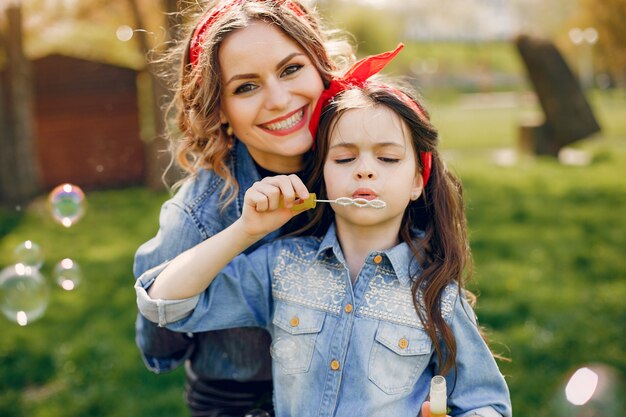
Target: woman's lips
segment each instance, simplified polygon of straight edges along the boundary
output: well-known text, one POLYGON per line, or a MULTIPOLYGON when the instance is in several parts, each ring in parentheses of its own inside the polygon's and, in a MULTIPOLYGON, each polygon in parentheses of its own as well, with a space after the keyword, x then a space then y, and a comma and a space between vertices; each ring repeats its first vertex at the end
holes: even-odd
POLYGON ((306 106, 305 106, 282 117, 270 121, 270 122, 259 125, 259 127, 265 131, 278 136, 285 136, 299 130, 306 125, 306 106))

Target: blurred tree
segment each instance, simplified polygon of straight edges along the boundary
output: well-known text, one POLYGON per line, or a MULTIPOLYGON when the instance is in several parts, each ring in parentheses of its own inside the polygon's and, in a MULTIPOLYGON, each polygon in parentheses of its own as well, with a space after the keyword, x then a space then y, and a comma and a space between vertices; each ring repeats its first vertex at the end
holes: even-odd
MULTIPOLYGON (((151 109, 153 116, 153 137, 149 139, 147 146, 146 164, 147 168, 146 179, 147 185, 151 188, 157 190, 165 188, 161 177, 169 165, 169 159, 167 154, 168 144, 166 137, 167 132, 165 106, 171 99, 169 90, 158 75, 159 71, 155 64, 148 59, 147 68, 150 77, 151 95, 151 109)), ((180 23, 178 10, 179 2, 175 0, 163 0, 163 7, 167 18, 165 22, 165 40, 161 49, 171 47, 174 36, 174 32, 180 23)), ((145 28, 144 19, 137 0, 127 0, 135 20, 136 27, 145 28)), ((141 51, 144 56, 148 57, 153 50, 144 31, 138 31, 137 36, 141 51)), ((167 171, 166 180, 168 184, 174 182, 178 179, 178 171, 171 169, 167 171)), ((160 50, 155 52, 162 53, 167 51, 160 50)))
POLYGON ((393 49, 399 40, 403 38, 403 19, 399 21, 394 9, 388 8, 378 8, 365 5, 358 5, 353 2, 330 0, 317 0, 317 6, 321 13, 330 23, 330 27, 342 28, 354 37, 358 50, 359 57, 379 53, 383 51, 393 49))
POLYGON ((599 35, 597 46, 597 52, 600 57, 607 67, 613 74, 615 78, 621 82, 622 86, 626 86, 626 24, 626 0, 604 0, 599 2, 594 0, 583 0, 582 3, 583 18, 588 25, 595 27, 599 35))
POLYGON ((22 14, 20 4, 12 4, 5 9, 4 18, 0 15, 0 24, 4 23, 4 30, 0 30, 0 49, 4 51, 5 59, 4 68, 0 83, 0 202, 7 205, 19 205, 25 203, 40 191, 39 169, 34 148, 34 118, 32 80, 30 64, 23 51, 22 14))

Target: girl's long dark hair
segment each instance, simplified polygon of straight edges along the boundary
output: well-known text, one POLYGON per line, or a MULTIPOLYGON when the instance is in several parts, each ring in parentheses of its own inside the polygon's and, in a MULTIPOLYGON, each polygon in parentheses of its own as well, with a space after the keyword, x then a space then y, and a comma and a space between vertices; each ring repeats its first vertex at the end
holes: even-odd
MULTIPOLYGON (((328 152, 329 142, 334 127, 343 114, 350 109, 377 106, 385 106, 397 113, 406 125, 410 133, 420 171, 423 167, 418 156, 420 151, 432 151, 432 169, 430 179, 420 198, 409 205, 405 212, 399 236, 400 240, 407 243, 414 254, 413 262, 420 262, 423 269, 422 273, 413 277, 412 291, 414 306, 418 316, 434 345, 440 366, 438 373, 445 374, 456 365, 456 343, 452 331, 441 315, 441 301, 444 290, 450 283, 455 283, 461 291, 465 278, 471 273, 472 261, 468 241, 465 212, 463 207, 461 182, 454 174, 447 170, 437 148, 438 134, 425 112, 422 118, 406 103, 388 89, 372 83, 362 88, 342 93, 324 110, 320 120, 314 154, 310 159, 308 189, 318 192, 322 199, 326 198, 323 170, 328 152), (418 237, 417 229, 423 231, 423 237, 418 237)), ((334 215, 328 204, 311 211, 310 220, 305 230, 316 235, 323 235, 333 221, 334 215)), ((415 95, 402 91, 417 102, 415 95)))

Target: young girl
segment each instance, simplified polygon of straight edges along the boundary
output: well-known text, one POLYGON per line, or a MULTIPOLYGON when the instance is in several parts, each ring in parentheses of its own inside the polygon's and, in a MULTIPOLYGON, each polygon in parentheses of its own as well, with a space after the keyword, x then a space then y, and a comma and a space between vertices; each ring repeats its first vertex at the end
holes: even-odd
MULTIPOLYGON (((180 72, 173 93, 179 133, 171 136, 176 163, 188 174, 175 195, 162 206, 158 234, 137 250, 134 266, 135 278, 219 232, 241 216, 245 191, 263 176, 301 172, 312 141, 308 125, 318 97, 341 62, 349 61, 352 51, 348 43, 322 27, 314 12, 295 0, 230 0, 212 3, 188 30, 187 41, 171 56, 180 60, 180 72)), ((272 384, 271 379, 270 336, 262 329, 234 329, 188 334, 174 332, 156 326, 139 315, 137 321, 137 343, 149 368, 158 373, 172 370, 185 361, 187 402, 193 416, 241 416, 248 410, 266 404, 271 413, 272 384)), ((262 241, 268 241, 285 233, 286 227, 268 234, 262 241)))
POLYGON ((403 90, 367 79, 379 67, 374 60, 365 60, 341 80, 335 80, 324 94, 311 179, 306 187, 296 175, 268 177, 254 184, 246 193, 243 216, 219 234, 141 277, 136 284, 139 310, 149 319, 178 331, 212 330, 240 326, 259 326, 271 332, 276 415, 281 416, 416 416, 427 398, 430 380, 436 373, 446 376, 451 416, 511 416, 508 389, 478 329, 463 289, 463 275, 470 261, 460 183, 446 168, 437 151, 437 134, 420 105, 403 90), (301 212, 298 198, 307 199, 313 189, 319 198, 337 203, 318 203, 313 212, 311 225, 322 234, 318 237, 294 237, 277 240, 248 255, 235 256, 301 212))

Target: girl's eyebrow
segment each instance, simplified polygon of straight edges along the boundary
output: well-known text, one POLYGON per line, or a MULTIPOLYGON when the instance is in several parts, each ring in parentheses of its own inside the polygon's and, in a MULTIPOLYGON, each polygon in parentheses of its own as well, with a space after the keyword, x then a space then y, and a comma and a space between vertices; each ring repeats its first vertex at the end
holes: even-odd
MULTIPOLYGON (((404 149, 405 148, 404 144, 400 144, 396 142, 377 142, 372 145, 377 148, 386 147, 396 147, 404 149)), ((329 149, 340 148, 344 147, 347 148, 358 148, 359 146, 358 144, 350 142, 342 142, 337 144, 336 144, 329 147, 329 149)))
MULTIPOLYGON (((228 80, 224 84, 225 87, 234 81, 248 79, 252 79, 258 77, 258 74, 252 73, 245 73, 243 74, 237 74, 233 76, 228 80)), ((303 53, 297 52, 293 52, 284 58, 275 65, 277 71, 279 69, 292 59, 297 56, 305 55, 303 53)))

